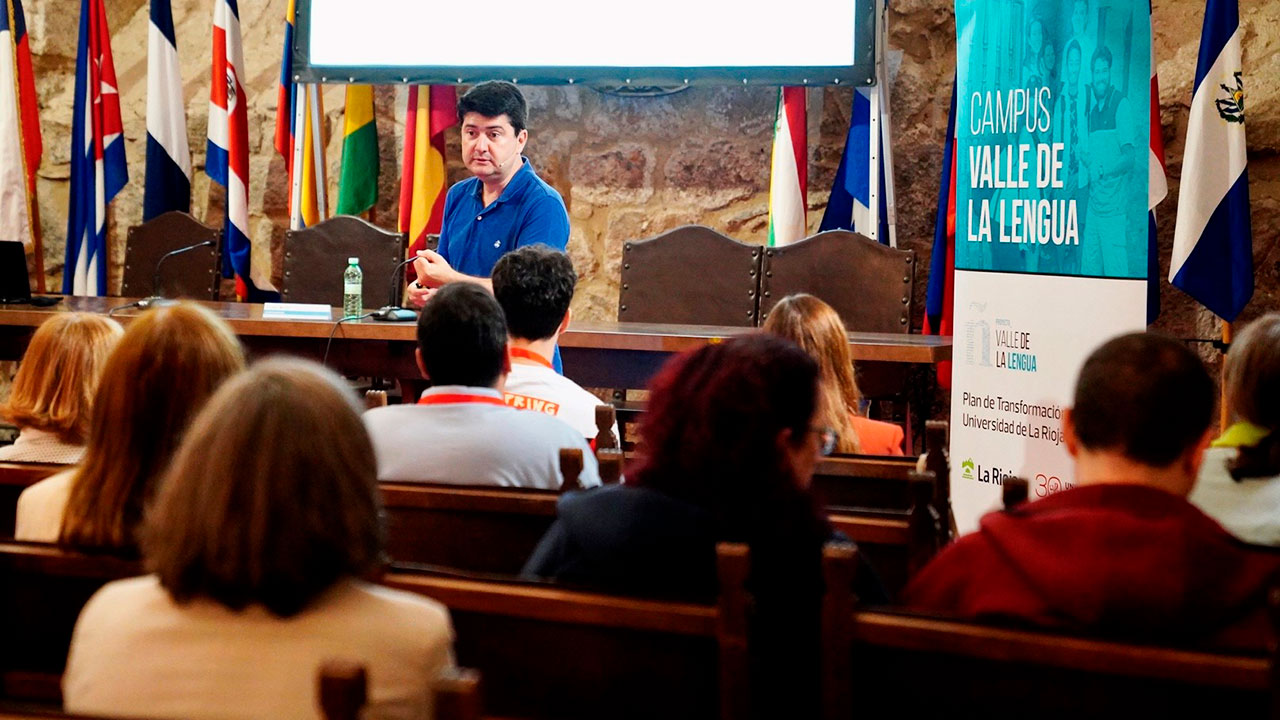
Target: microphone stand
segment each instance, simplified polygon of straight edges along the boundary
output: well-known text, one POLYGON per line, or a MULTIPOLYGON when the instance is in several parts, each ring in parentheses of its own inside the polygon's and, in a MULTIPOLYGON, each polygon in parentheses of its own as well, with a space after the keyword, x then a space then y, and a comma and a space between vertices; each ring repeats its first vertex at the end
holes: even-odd
POLYGON ((125 305, 110 308, 106 314, 110 315, 119 311, 132 308, 145 309, 155 306, 173 305, 176 301, 164 298, 160 294, 160 287, 161 273, 164 262, 171 257, 203 247, 212 247, 217 245, 215 240, 207 240, 202 242, 170 251, 164 254, 157 262, 153 275, 153 283, 152 292, 150 296, 125 305))
POLYGON ((411 309, 403 308, 400 304, 400 287, 399 278, 404 267, 418 258, 414 256, 403 261, 397 265, 391 274, 390 289, 390 304, 379 309, 371 314, 372 319, 379 321, 392 322, 411 321, 417 319, 417 312, 411 309))

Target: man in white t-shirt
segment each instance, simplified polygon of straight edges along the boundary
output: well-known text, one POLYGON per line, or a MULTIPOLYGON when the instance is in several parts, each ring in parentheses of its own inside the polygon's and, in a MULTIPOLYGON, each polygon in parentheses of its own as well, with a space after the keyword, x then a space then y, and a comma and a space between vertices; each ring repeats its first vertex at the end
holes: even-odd
POLYGON ((365 413, 364 420, 375 450, 379 480, 556 489, 564 482, 559 467, 559 452, 565 448, 582 449, 585 463, 578 481, 587 487, 601 484, 596 462, 584 435, 555 417, 513 409, 504 402, 502 390, 510 365, 507 355, 507 330, 501 309, 493 295, 478 285, 458 282, 442 286, 423 310, 417 326, 418 346, 416 357, 420 370, 433 384, 416 403, 376 408, 365 413))
MULTIPOLYGON (((595 421, 595 408, 602 404, 599 399, 553 369, 551 359, 559 337, 570 323, 570 304, 578 277, 567 254, 544 245, 530 245, 507 253, 496 263, 492 275, 493 293, 502 308, 507 322, 511 370, 506 380, 504 393, 506 403, 515 408, 539 412, 560 418, 588 438, 594 438, 598 431, 595 421)), ((616 422, 612 429, 615 439, 619 438, 616 422)))

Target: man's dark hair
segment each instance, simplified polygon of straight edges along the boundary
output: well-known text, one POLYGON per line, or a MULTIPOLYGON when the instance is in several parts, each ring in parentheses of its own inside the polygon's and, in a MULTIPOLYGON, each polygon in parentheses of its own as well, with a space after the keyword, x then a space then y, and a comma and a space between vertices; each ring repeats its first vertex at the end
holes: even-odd
POLYGON ((553 335, 569 309, 577 279, 572 263, 567 254, 542 244, 537 244, 517 249, 502 256, 492 271, 493 293, 504 312, 511 337, 527 340, 540 340, 553 335))
POLYGON ((1098 60, 1102 59, 1106 61, 1108 69, 1110 69, 1114 66, 1112 54, 1106 46, 1101 46, 1096 49, 1091 58, 1090 67, 1091 70, 1098 60))
POLYGON ((426 304, 418 320, 417 339, 426 371, 433 385, 458 385, 482 387, 493 387, 503 370, 507 349, 507 329, 501 307, 488 291, 477 285, 465 282, 454 282, 441 287, 426 304))
POLYGON ((1072 415, 1075 433, 1086 449, 1119 451, 1128 458, 1153 467, 1166 467, 1199 442, 1212 422, 1216 397, 1215 386, 1199 357, 1178 340, 1158 333, 1134 333, 1118 337, 1102 345, 1087 358, 1080 372, 1075 391, 1072 415))
POLYGON ((525 129, 527 122, 527 103, 521 92, 514 84, 504 81, 487 81, 474 86, 457 101, 457 115, 460 123, 466 114, 473 112, 485 117, 494 118, 506 114, 516 134, 525 129))

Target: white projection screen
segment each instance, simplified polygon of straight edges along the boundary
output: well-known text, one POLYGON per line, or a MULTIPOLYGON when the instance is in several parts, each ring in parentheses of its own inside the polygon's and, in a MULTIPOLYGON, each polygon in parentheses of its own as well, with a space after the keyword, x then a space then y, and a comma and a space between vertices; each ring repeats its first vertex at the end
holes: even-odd
POLYGON ((483 4, 436 0, 297 0, 294 64, 297 82, 421 83, 465 83, 498 78, 537 84, 580 83, 617 85, 730 84, 870 84, 874 75, 875 0, 791 0, 785 4, 743 2, 739 0, 647 0, 638 4, 592 0, 495 0, 483 4))

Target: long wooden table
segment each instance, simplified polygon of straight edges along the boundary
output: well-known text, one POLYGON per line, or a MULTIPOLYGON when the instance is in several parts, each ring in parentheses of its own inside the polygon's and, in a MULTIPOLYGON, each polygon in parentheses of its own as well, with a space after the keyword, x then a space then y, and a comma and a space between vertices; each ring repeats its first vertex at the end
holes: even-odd
MULTIPOLYGON (((198 302, 224 318, 254 356, 283 352, 321 360, 331 335, 327 364, 348 374, 400 378, 419 377, 414 358, 416 330, 415 322, 346 321, 335 327, 340 310, 334 307, 332 320, 263 319, 261 304, 218 302, 198 302)), ((753 330, 745 327, 605 322, 574 322, 559 340, 565 374, 586 387, 641 388, 671 355, 753 330)), ((35 328, 55 314, 70 311, 104 313, 133 301, 127 298, 69 296, 56 306, 42 309, 24 305, 0 306, 0 359, 20 359, 35 328)), ((933 364, 951 359, 952 337, 883 333, 849 333, 850 349, 856 362, 933 364)), ((112 316, 126 324, 141 311, 127 308, 112 316)))

